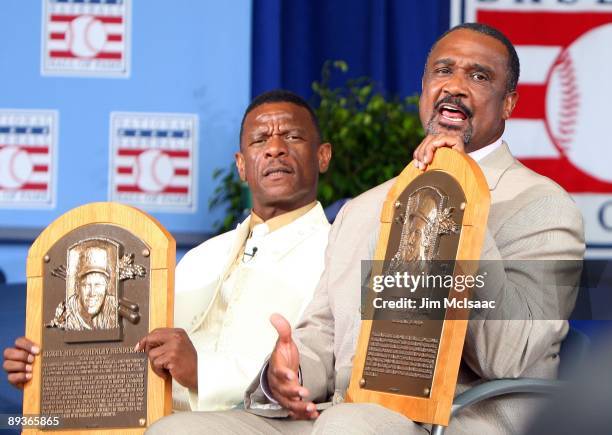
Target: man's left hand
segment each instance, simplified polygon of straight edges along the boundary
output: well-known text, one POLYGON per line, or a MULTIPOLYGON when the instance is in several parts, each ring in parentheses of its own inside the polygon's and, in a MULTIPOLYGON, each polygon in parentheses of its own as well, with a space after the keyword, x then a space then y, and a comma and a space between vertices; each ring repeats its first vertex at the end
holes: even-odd
POLYGON ((441 147, 449 147, 463 153, 465 152, 465 147, 462 136, 456 135, 427 135, 425 138, 413 153, 414 162, 415 166, 419 169, 425 170, 427 166, 432 162, 435 151, 441 147))
POLYGON ((185 330, 174 328, 159 328, 154 330, 138 342, 135 348, 137 350, 145 350, 148 354, 153 371, 160 376, 165 377, 169 375, 179 383, 184 386, 192 390, 197 391, 197 353, 185 330))

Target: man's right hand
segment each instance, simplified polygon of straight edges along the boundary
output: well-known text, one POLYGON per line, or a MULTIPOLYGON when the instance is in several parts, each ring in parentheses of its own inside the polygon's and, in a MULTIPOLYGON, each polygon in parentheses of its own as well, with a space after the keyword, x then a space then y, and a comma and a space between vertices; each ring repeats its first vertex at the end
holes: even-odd
POLYGON ((294 419, 315 419, 319 414, 314 403, 306 400, 309 394, 308 390, 300 385, 298 376, 299 368, 299 353, 296 345, 291 336, 291 327, 288 321, 282 316, 278 314, 274 314, 270 317, 270 321, 278 333, 278 339, 276 345, 268 362, 267 377, 268 386, 273 397, 278 403, 289 411, 289 416, 294 419))
POLYGON ((15 347, 6 348, 3 354, 4 358, 3 367, 7 373, 9 383, 18 388, 22 389, 25 383, 29 381, 32 377, 32 364, 36 355, 40 354, 40 348, 34 343, 25 337, 21 337, 15 340, 15 347))

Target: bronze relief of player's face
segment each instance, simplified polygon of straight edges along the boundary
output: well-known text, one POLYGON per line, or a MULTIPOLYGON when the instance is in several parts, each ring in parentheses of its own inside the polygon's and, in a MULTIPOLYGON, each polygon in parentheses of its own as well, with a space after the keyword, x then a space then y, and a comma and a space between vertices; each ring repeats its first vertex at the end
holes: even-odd
POLYGON ((404 255, 404 261, 406 262, 423 260, 427 260, 425 253, 425 247, 424 232, 427 226, 427 221, 418 216, 410 216, 410 230, 408 240, 408 245, 404 255))
POLYGON ((108 283, 108 278, 103 274, 99 272, 91 272, 81 277, 78 284, 79 298, 79 302, 84 313, 86 313, 92 317, 99 313, 103 305, 107 291, 108 283))

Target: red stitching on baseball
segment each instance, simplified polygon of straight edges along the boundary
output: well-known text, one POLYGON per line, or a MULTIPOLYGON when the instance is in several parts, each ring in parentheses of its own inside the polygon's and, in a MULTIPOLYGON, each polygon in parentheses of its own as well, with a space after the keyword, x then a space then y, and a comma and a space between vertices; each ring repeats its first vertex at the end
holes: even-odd
POLYGON ((560 57, 557 66, 559 73, 562 94, 561 101, 561 107, 559 113, 559 121, 558 132, 555 136, 560 146, 564 148, 571 142, 575 130, 580 100, 580 95, 576 83, 576 73, 573 62, 568 51, 564 51, 560 57))

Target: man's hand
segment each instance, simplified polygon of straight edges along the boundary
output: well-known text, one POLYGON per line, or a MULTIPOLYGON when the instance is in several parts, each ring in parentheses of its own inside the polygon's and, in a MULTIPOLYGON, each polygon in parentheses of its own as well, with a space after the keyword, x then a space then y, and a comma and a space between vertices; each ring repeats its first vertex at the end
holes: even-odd
POLYGON ((170 376, 180 384, 192 390, 197 391, 197 353, 185 330, 173 328, 159 328, 154 330, 146 336, 141 339, 136 345, 135 350, 145 350, 148 354, 153 371, 160 376, 165 378, 170 376))
POLYGON ((447 135, 428 135, 421 143, 413 153, 414 162, 415 166, 419 169, 425 170, 427 166, 432 162, 435 151, 441 147, 449 147, 463 153, 465 152, 465 146, 463 142, 463 138, 461 136, 447 135))
POLYGON ((314 403, 302 400, 309 395, 308 390, 300 385, 298 377, 299 365, 299 353, 296 345, 291 336, 291 327, 288 321, 282 316, 278 314, 274 314, 270 317, 270 321, 278 333, 278 339, 268 363, 267 379, 270 392, 276 401, 285 408, 289 410, 290 417, 296 419, 314 419, 319 415, 314 403))
POLYGON ((30 340, 24 337, 20 337, 15 340, 15 347, 6 348, 3 354, 4 358, 3 367, 7 373, 8 382, 19 389, 23 389, 24 384, 32 378, 32 364, 35 358, 40 352, 40 348, 30 340))

